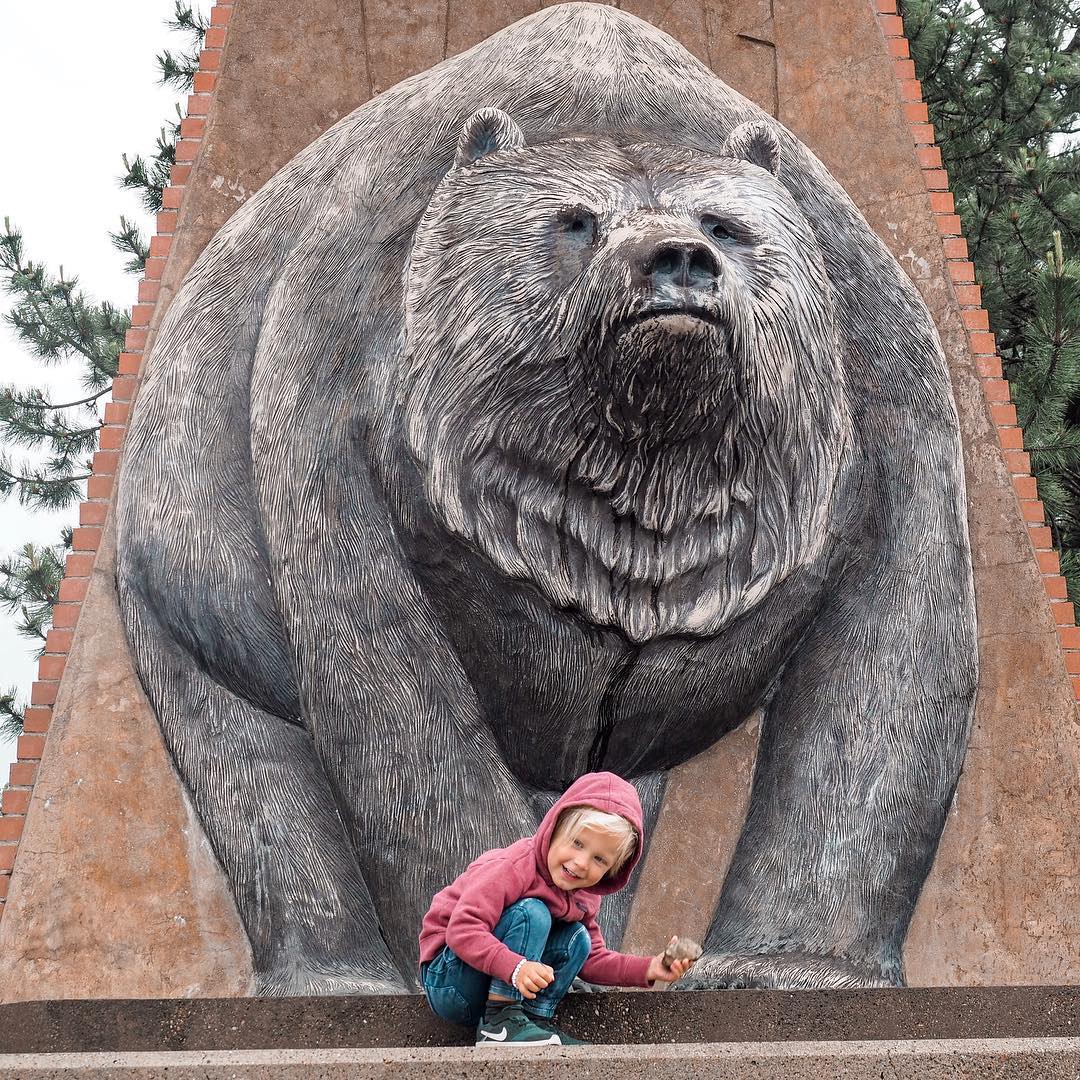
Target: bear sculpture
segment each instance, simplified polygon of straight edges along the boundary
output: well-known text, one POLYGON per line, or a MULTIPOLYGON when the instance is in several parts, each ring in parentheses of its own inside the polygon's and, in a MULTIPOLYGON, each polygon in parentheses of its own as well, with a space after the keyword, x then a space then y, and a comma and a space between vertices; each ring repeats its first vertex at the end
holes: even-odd
MULTIPOLYGON (((250 940, 260 993, 394 992, 415 986, 416 933, 431 895, 482 851, 529 834, 553 795, 586 770, 611 769, 636 781, 652 823, 668 770, 706 749, 760 707, 765 717, 747 818, 691 986, 898 986, 904 933, 933 857, 963 760, 976 684, 975 618, 958 429, 944 356, 920 297, 835 181, 804 146, 653 27, 605 5, 569 4, 544 10, 358 108, 285 166, 213 239, 177 293, 147 365, 128 439, 118 499, 118 591, 137 666, 173 757, 230 883, 250 940)), ((617 942, 626 906, 605 912, 609 937, 617 942)))

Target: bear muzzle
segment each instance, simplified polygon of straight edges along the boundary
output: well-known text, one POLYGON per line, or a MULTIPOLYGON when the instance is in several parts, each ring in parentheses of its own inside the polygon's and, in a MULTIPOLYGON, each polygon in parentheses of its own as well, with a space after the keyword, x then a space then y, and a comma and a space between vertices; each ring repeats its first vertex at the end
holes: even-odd
POLYGON ((600 413, 624 440, 677 441, 703 434, 725 412, 734 387, 733 328, 717 308, 690 304, 683 308, 656 305, 635 312, 616 327, 599 365, 599 388, 606 398, 600 413))

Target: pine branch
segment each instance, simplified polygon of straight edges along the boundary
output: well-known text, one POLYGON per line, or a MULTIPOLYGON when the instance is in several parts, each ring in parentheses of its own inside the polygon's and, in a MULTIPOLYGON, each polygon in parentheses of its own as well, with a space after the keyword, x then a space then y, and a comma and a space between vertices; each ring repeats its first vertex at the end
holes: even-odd
POLYGON ((199 56, 209 24, 208 20, 191 6, 176 0, 173 18, 165 23, 172 31, 187 33, 189 40, 189 48, 177 56, 167 49, 157 56, 159 70, 159 81, 161 85, 170 85, 183 91, 188 91, 192 88, 194 77, 199 65, 199 56))
POLYGON ((145 269, 145 265, 149 251, 148 244, 143 237, 140 228, 125 217, 121 216, 119 229, 109 234, 113 246, 121 252, 131 256, 125 265, 125 270, 130 273, 142 273, 145 269))
POLYGON ((0 692, 0 738, 11 740, 23 734, 24 728, 23 718, 26 706, 17 700, 17 687, 12 687, 5 692, 0 692))
POLYGON ((30 410, 54 410, 58 411, 76 407, 90 405, 99 400, 111 391, 111 387, 107 387, 91 395, 74 401, 59 403, 52 403, 43 399, 40 390, 20 391, 11 387, 0 390, 0 407, 5 397, 9 397, 16 402, 19 408, 30 410))
POLYGON ((168 50, 164 50, 156 56, 159 72, 159 84, 169 85, 186 92, 192 89, 195 75, 199 66, 199 50, 190 50, 177 55, 168 50))
POLYGON ((26 544, 13 555, 0 561, 0 608, 18 616, 17 632, 22 636, 44 644, 51 621, 52 606, 57 602, 64 569, 64 553, 69 539, 51 547, 26 544))
POLYGON ((0 265, 5 273, 1 286, 16 302, 4 319, 38 358, 50 364, 80 356, 110 378, 115 374, 117 361, 130 320, 105 302, 95 304, 77 290, 78 278, 64 276, 63 267, 55 278, 43 266, 24 260, 22 235, 4 218, 4 231, 0 236, 0 265))
MULTIPOLYGON (((20 635, 41 642, 36 654, 41 656, 51 619, 52 605, 56 602, 63 573, 62 553, 65 547, 63 543, 55 548, 24 545, 17 554, 0 562, 0 607, 20 616, 15 628, 20 635)), ((17 688, 13 687, 5 692, 0 692, 0 737, 13 738, 22 733, 26 704, 17 700, 17 688)))
POLYGON ((138 191, 144 208, 150 213, 158 213, 162 208, 163 190, 170 183, 171 168, 175 160, 175 133, 170 140, 164 127, 158 135, 154 154, 149 165, 139 154, 130 162, 126 154, 121 156, 125 171, 118 180, 122 188, 138 191))
POLYGON ((6 397, 6 391, 0 397, 0 424, 3 428, 6 439, 13 444, 32 447, 45 443, 55 446, 64 445, 70 453, 83 453, 93 449, 96 444, 98 433, 102 425, 96 422, 87 427, 76 427, 71 425, 64 416, 59 413, 47 416, 33 408, 26 410, 21 408, 17 397, 6 397))
MULTIPOLYGON (((188 48, 180 52, 165 49, 156 56, 159 73, 159 83, 187 93, 192 89, 209 20, 189 4, 176 0, 173 16, 166 24, 171 30, 185 34, 189 40, 188 48)), ((123 187, 140 192, 144 207, 151 213, 158 213, 162 208, 163 189, 169 184, 171 169, 175 161, 175 143, 179 129, 179 123, 172 123, 161 129, 149 162, 139 155, 129 160, 127 155, 123 156, 124 171, 119 180, 123 187)))
MULTIPOLYGON (((0 608, 19 617, 15 627, 20 635, 38 643, 36 655, 40 656, 43 651, 64 571, 64 558, 71 545, 71 529, 65 529, 58 544, 50 546, 23 545, 16 553, 0 561, 0 608)), ((26 704, 17 700, 17 687, 0 693, 0 737, 12 738, 22 733, 26 704)))
POLYGON ((77 278, 65 274, 61 266, 58 276, 26 259, 22 235, 5 219, 0 239, 0 265, 4 273, 0 285, 16 301, 4 318, 22 340, 45 365, 80 359, 82 381, 89 393, 77 401, 54 408, 39 389, 21 391, 11 387, 0 388, 0 441, 9 445, 46 449, 45 460, 14 465, 7 456, 0 456, 0 498, 16 493, 22 505, 52 509, 66 507, 81 496, 81 485, 88 475, 82 460, 93 449, 101 423, 93 403, 103 396, 115 375, 129 319, 107 303, 94 303, 79 290, 77 278), (72 406, 82 406, 81 415, 66 412, 72 406))
POLYGON ((190 4, 184 4, 179 0, 174 3, 174 15, 172 20, 166 20, 165 26, 173 31, 189 33, 194 42, 201 44, 210 25, 210 21, 190 4))
POLYGON ((58 464, 62 466, 50 475, 49 466, 35 468, 30 462, 13 467, 7 456, 0 456, 0 499, 16 492, 20 504, 37 509, 54 510, 63 509, 80 500, 83 493, 82 485, 91 475, 89 467, 78 473, 72 472, 72 463, 61 457, 52 459, 50 465, 58 464))

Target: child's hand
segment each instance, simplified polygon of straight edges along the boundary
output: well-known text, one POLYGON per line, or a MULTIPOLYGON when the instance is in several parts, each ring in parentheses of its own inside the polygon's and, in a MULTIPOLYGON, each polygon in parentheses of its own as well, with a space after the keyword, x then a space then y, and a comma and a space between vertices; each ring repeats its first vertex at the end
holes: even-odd
POLYGON ((650 981, 673 982, 683 977, 690 968, 693 962, 688 959, 674 960, 669 969, 663 965, 663 952, 651 958, 646 978, 650 981))
MULTIPOLYGON (((693 960, 688 958, 672 959, 669 964, 665 964, 666 950, 651 958, 646 978, 650 981, 673 982, 683 977, 693 964, 693 960)), ((673 937, 668 947, 677 940, 673 937)))
POLYGON ((527 961, 520 966, 515 983, 517 988, 525 998, 531 1000, 555 979, 553 968, 538 962, 527 961))

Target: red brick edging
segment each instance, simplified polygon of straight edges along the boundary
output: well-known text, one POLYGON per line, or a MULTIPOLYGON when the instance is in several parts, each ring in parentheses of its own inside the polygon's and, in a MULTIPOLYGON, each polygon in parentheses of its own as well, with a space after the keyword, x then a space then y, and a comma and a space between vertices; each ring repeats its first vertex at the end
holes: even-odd
POLYGON ((1066 580, 1061 576, 1058 553, 1053 548, 1051 534, 1030 468, 1030 459, 1023 447, 1023 436, 989 323, 961 229, 934 132, 916 75, 901 17, 897 13, 896 0, 872 0, 893 63, 904 109, 943 244, 953 291, 963 319, 981 383, 1028 533, 1056 625, 1065 667, 1070 676, 1075 700, 1080 698, 1080 630, 1076 626, 1073 605, 1067 600, 1066 580))
POLYGON ((176 146, 176 159, 157 219, 131 320, 109 402, 105 406, 104 421, 76 527, 45 646, 24 718, 24 733, 17 740, 17 759, 10 767, 9 781, 0 799, 0 914, 7 897, 9 883, 60 683, 103 532, 143 354, 186 185, 201 142, 212 100, 234 0, 219 0, 211 11, 199 64, 176 146))

